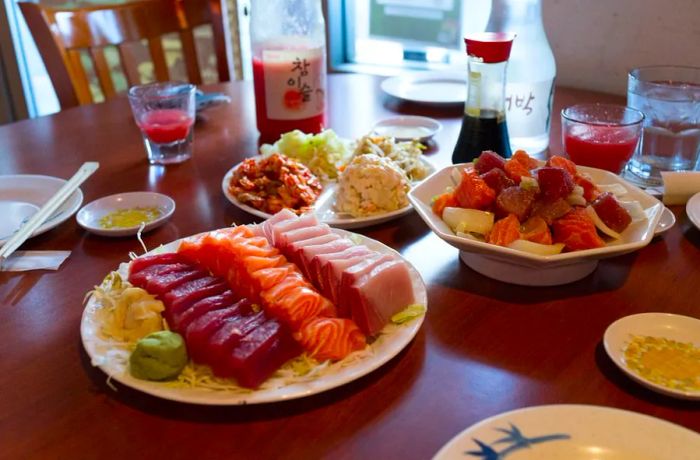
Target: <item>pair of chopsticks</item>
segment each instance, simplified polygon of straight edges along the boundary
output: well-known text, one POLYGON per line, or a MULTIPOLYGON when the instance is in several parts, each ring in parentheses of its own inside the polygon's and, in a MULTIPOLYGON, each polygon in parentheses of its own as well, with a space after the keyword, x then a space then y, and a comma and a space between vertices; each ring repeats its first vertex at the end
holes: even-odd
POLYGON ((13 252, 18 248, 56 211, 81 184, 99 168, 99 163, 95 162, 86 162, 81 167, 49 200, 43 207, 25 223, 20 228, 0 249, 0 268, 13 252))

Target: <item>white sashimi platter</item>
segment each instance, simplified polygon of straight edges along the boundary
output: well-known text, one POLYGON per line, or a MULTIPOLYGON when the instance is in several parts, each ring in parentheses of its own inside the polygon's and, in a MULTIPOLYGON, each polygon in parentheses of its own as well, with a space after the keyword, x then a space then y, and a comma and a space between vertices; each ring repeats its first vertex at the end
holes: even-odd
MULTIPOLYGON (((130 375, 127 368, 128 352, 100 333, 100 316, 97 312, 100 307, 94 295, 89 296, 82 317, 80 330, 83 345, 93 364, 101 369, 113 380, 132 388, 163 399, 203 405, 240 405, 273 402, 305 397, 338 387, 368 374, 389 361, 408 345, 417 333, 423 321, 424 314, 400 325, 389 323, 379 334, 374 341, 363 350, 351 354, 344 359, 303 376, 274 375, 255 390, 238 387, 232 379, 231 386, 224 389, 214 389, 183 386, 165 382, 156 382, 137 379, 130 375)), ((427 306, 427 294, 426 287, 418 271, 396 251, 373 239, 340 229, 332 229, 338 234, 379 252, 401 258, 409 269, 416 303, 427 306)), ((175 252, 181 241, 177 240, 155 250, 150 253, 175 252)), ((122 263, 118 269, 123 279, 127 278, 128 263, 122 263)))

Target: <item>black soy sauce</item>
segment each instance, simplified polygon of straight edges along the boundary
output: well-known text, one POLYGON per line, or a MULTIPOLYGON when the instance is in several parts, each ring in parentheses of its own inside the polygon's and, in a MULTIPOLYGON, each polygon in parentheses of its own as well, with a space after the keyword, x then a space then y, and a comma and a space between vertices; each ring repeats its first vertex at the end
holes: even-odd
POLYGON ((512 154, 509 141, 509 137, 506 122, 504 116, 488 117, 476 117, 465 114, 463 120, 461 130, 452 157, 452 163, 454 164, 471 162, 480 155, 483 150, 490 150, 494 151, 505 158, 509 158, 512 154))

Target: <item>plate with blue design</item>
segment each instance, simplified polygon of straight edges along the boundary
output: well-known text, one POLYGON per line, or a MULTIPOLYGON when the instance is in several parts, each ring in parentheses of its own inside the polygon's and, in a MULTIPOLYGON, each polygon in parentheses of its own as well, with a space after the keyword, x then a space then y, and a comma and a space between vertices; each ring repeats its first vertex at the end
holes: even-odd
POLYGON ((525 408, 497 415, 473 425, 455 436, 435 455, 434 460, 603 460, 667 460, 697 460, 700 449, 700 434, 664 420, 633 412, 601 406, 575 405, 549 405, 525 408))

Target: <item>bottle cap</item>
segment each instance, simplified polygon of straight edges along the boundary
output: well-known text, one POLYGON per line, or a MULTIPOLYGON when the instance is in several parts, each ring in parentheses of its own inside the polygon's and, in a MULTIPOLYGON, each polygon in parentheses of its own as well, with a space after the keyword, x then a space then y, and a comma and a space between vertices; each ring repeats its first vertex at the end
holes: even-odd
POLYGON ((513 40, 516 34, 501 32, 484 32, 469 35, 464 38, 466 49, 468 55, 481 58, 486 63, 495 63, 507 61, 509 57, 513 40))

